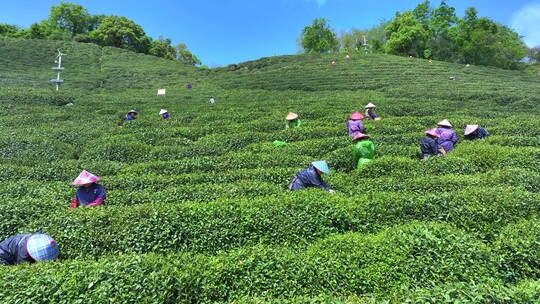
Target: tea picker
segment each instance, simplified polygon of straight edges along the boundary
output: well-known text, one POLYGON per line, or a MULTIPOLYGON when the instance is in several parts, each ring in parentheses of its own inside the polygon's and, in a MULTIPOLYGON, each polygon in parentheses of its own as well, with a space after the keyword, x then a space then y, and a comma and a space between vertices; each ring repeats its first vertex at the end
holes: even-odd
POLYGON ((291 112, 290 111, 286 117, 285 116, 286 124, 286 128, 295 128, 300 127, 302 123, 300 119, 297 117, 299 117, 298 114, 291 112))
POLYGON ((323 174, 330 174, 330 170, 326 161, 316 161, 311 163, 309 167, 298 172, 295 176, 291 182, 288 187, 289 190, 298 190, 313 187, 320 188, 332 193, 336 192, 328 186, 324 181, 321 176, 323 174))
POLYGON ((45 234, 39 233, 33 234, 19 234, 0 242, 0 265, 14 265, 26 262, 33 263, 39 261, 47 261, 57 259, 59 252, 59 248, 55 240, 51 237, 45 234))
POLYGON ((444 119, 444 120, 438 123, 439 128, 436 129, 437 133, 439 134, 438 143, 445 151, 447 153, 451 152, 454 148, 454 145, 458 142, 458 138, 457 135, 453 129, 452 131, 452 124, 446 119, 444 119))
POLYGON ((349 120, 350 119, 347 123, 348 132, 349 136, 354 136, 358 133, 362 133, 365 131, 364 126, 362 121, 365 117, 364 115, 359 112, 355 112, 349 116, 349 120))
POLYGON ((372 163, 376 151, 374 143, 370 139, 369 135, 361 133, 357 133, 352 140, 354 144, 353 149, 353 156, 357 165, 357 169, 361 169, 367 164, 372 163))
POLYGON ((377 121, 381 120, 381 118, 377 116, 377 115, 373 113, 374 109, 377 107, 375 104, 371 103, 370 103, 365 106, 365 115, 369 118, 377 121))
POLYGON ((134 120, 137 118, 138 112, 136 110, 132 110, 128 112, 124 120, 127 121, 134 120))
POLYGON ((72 209, 79 207, 81 205, 88 207, 94 207, 103 204, 106 198, 106 193, 105 189, 103 185, 97 183, 101 178, 85 170, 83 170, 79 176, 70 184, 78 186, 80 187, 77 189, 75 198, 74 198, 70 207, 72 209))
POLYGON ((171 116, 167 109, 161 109, 159 113, 159 115, 161 115, 163 120, 171 118, 171 116))
POLYGON ((437 129, 432 129, 425 131, 426 135, 422 138, 420 142, 421 158, 426 159, 431 156, 442 155, 446 153, 444 149, 438 145, 437 139, 440 137, 436 130, 437 129))
POLYGON ((216 101, 213 97, 209 99, 209 103, 211 104, 215 104, 216 102, 216 101))
POLYGON ((492 135, 486 130, 478 125, 467 125, 464 134, 466 139, 471 140, 486 138, 492 135))

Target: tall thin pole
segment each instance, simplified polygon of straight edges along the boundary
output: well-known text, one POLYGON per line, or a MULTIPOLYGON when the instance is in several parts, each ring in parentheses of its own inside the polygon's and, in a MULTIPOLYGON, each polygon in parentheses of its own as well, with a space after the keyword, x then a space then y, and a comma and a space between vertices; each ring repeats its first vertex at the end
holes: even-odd
POLYGON ((57 71, 57 78, 54 80, 52 80, 50 81, 54 81, 56 85, 56 91, 59 91, 59 88, 62 81, 60 78, 61 74, 61 72, 63 69, 61 65, 62 65, 62 56, 66 55, 64 54, 58 48, 58 53, 56 62, 58 63, 58 66, 52 69, 58 70, 57 71))
POLYGON ((365 54, 367 55, 369 50, 368 49, 369 45, 368 44, 368 39, 367 41, 366 36, 363 36, 363 41, 364 41, 363 45, 365 49, 363 50, 365 50, 365 54))
MULTIPOLYGON (((59 87, 60 75, 61 74, 60 69, 58 69, 57 74, 56 91, 59 91, 59 87)), ((58 68, 61 68, 61 63, 62 59, 61 52, 60 55, 58 57, 58 68)))

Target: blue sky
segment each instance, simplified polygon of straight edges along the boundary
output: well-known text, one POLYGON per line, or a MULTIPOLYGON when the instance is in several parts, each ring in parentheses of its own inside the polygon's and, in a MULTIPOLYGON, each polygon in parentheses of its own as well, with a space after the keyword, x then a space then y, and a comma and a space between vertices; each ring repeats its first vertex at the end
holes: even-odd
MULTIPOLYGON (((160 35, 171 38, 175 44, 183 42, 208 66, 226 65, 267 56, 296 53, 299 49, 296 42, 304 26, 310 24, 315 17, 323 17, 329 19, 331 25, 336 32, 353 28, 368 28, 377 24, 382 20, 389 20, 396 12, 413 9, 422 0, 228 0, 158 0, 148 1, 126 0, 72 0, 71 2, 86 6, 91 14, 102 14, 126 16, 142 26, 150 37, 156 38, 160 35)), ((540 0, 448 0, 449 4, 457 8, 460 16, 467 7, 474 6, 479 10, 480 16, 488 17, 513 28, 526 37, 525 41, 531 46, 540 45, 540 0)), ((61 0, 0 0, 0 23, 15 24, 26 27, 33 23, 47 18, 51 6, 59 4, 61 0)), ((432 4, 439 5, 439 0, 431 0, 432 4)))

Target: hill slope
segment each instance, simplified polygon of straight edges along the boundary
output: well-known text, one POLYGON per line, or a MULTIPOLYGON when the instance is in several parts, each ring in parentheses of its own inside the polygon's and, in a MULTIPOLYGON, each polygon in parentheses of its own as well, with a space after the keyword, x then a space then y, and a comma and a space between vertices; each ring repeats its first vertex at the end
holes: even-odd
MULTIPOLYGON (((9 303, 401 303, 535 303, 540 296, 540 193, 540 144, 538 79, 519 72, 414 60, 388 56, 359 57, 330 66, 331 56, 287 56, 270 58, 204 72, 159 59, 91 45, 72 45, 88 54, 65 64, 73 71, 60 95, 47 88, 48 63, 38 57, 40 47, 54 53, 55 42, 17 41, 1 50, 33 47, 32 53, 17 60, 25 65, 6 72, 0 94, 0 240, 14 234, 40 231, 52 235, 62 247, 59 262, 0 268, 0 303, 9 303), (377 104, 381 121, 365 121, 366 130, 377 147, 376 159, 362 170, 357 170, 345 124, 349 114, 370 102, 377 104), (453 153, 420 161, 418 143, 426 130, 445 117, 451 120, 460 139, 453 153), (104 207, 67 209, 76 190, 69 184, 83 168, 101 176, 109 195, 104 207), (296 172, 318 159, 327 159, 333 172, 324 178, 337 194, 314 189, 292 192, 286 187, 296 172), (478 141, 463 140, 463 127, 476 122, 490 131, 494 136, 478 141), (297 112, 304 123, 300 129, 284 129, 284 116, 290 111, 297 112), (134 107, 140 112, 137 120, 123 123, 123 115, 134 107), (163 107, 172 113, 171 120, 161 120, 158 111, 163 107), (169 88, 167 98, 157 98, 155 88, 169 88), (196 84, 192 90, 186 90, 184 78, 196 84), (275 147, 272 141, 287 141, 287 146, 275 147), (208 97, 216 97, 217 104, 209 105, 208 97)), ((12 50, 9 57, 21 54, 12 50)))
POLYGON ((25 40, 0 38, 0 86, 46 88, 54 86, 48 80, 56 78, 56 74, 51 68, 56 65, 54 62, 58 49, 67 54, 62 61, 66 71, 61 74, 65 80, 64 88, 95 89, 99 88, 114 89, 131 89, 150 88, 183 84, 192 81, 194 74, 198 71, 196 67, 187 66, 182 63, 111 47, 100 47, 94 44, 45 40, 25 40))

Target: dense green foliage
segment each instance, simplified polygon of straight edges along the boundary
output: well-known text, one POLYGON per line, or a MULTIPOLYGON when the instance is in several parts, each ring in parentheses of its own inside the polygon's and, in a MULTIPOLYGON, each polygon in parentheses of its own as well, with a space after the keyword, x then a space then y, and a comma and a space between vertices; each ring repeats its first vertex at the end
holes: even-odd
MULTIPOLYGON (((350 53, 363 51, 363 36, 367 37, 372 51, 405 56, 411 55, 415 57, 478 65, 494 66, 509 69, 514 69, 522 67, 519 62, 526 56, 528 49, 518 34, 507 27, 487 18, 479 18, 476 9, 472 7, 466 10, 463 20, 457 16, 455 8, 449 5, 443 0, 437 8, 432 7, 430 1, 421 2, 414 10, 399 13, 391 20, 368 30, 362 30, 354 29, 343 34, 340 38, 342 49, 340 51, 350 53)), ((531 58, 535 58, 534 48, 530 53, 531 58)))
POLYGON ((127 49, 135 52, 142 53, 173 60, 177 59, 186 64, 193 65, 201 64, 200 60, 188 50, 186 44, 182 43, 174 47, 171 40, 160 37, 157 41, 146 35, 142 27, 126 17, 99 15, 91 15, 86 8, 80 5, 62 1, 59 5, 51 7, 49 18, 39 23, 34 23, 27 30, 14 25, 0 24, 0 37, 35 39, 68 40, 93 43, 100 45, 127 49))
POLYGON ((322 19, 316 18, 310 26, 304 27, 302 34, 300 43, 302 47, 306 53, 325 53, 338 50, 338 41, 336 35, 331 28, 330 28, 326 19, 322 19))
POLYGON ((540 295, 540 134, 538 123, 540 88, 537 77, 523 72, 498 69, 384 55, 353 56, 347 62, 331 54, 273 57, 205 71, 172 61, 119 49, 75 42, 3 38, 0 42, 0 126, 4 131, 0 136, 0 240, 14 234, 40 231, 52 235, 61 246, 60 259, 56 262, 0 268, 0 303, 534 303, 540 295), (374 162, 356 171, 345 123, 348 115, 370 102, 378 105, 376 112, 384 120, 364 122, 378 150, 374 162), (420 162, 418 144, 423 132, 445 117, 452 121, 461 140, 451 154, 420 162), (68 184, 84 169, 101 176, 109 195, 104 207, 67 209, 76 189, 68 184), (290 192, 285 189, 295 173, 317 159, 327 159, 334 174, 323 178, 338 193, 332 194, 316 189, 290 192), (65 83, 59 94, 50 88, 50 62, 58 48, 67 49, 65 83), (494 135, 482 141, 462 140, 464 125, 478 123, 494 135), (284 117, 290 110, 299 114, 304 124, 298 129, 285 129, 284 117), (132 108, 139 110, 138 120, 122 123, 122 118, 132 108), (171 120, 161 120, 157 112, 163 107, 172 113, 171 120), (167 88, 167 97, 156 96, 156 88, 167 88), (275 139, 289 143, 282 147, 273 146, 275 139), (216 98, 217 104, 208 104, 209 97, 216 98))

